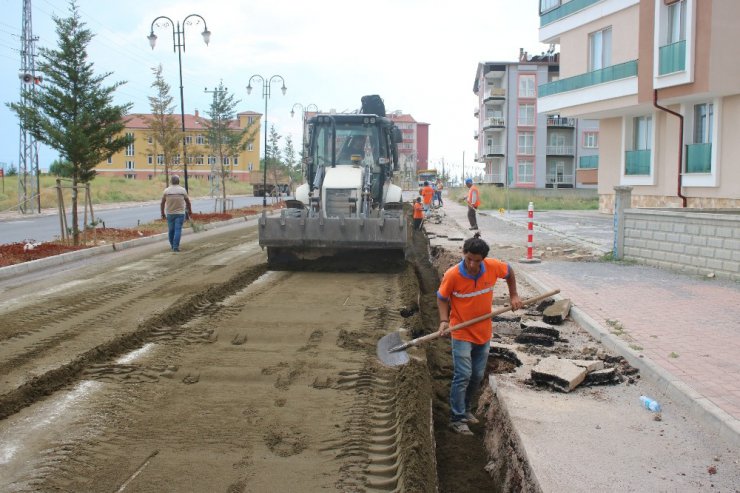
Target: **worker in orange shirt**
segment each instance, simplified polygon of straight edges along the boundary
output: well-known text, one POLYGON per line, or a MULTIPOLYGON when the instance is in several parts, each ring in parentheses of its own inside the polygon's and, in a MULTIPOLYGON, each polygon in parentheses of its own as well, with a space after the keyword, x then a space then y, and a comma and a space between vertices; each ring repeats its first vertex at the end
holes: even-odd
POLYGON ((422 198, 418 196, 413 205, 413 226, 415 230, 420 230, 424 217, 424 209, 422 203, 422 198))
POLYGON ((424 186, 420 190, 420 194, 423 200, 423 205, 425 216, 428 215, 431 208, 434 195, 434 189, 430 185, 428 181, 424 181, 424 186))
MULTIPOLYGON (((506 279, 511 305, 515 311, 523 306, 517 292, 517 285, 514 271, 509 264, 498 259, 486 258, 489 252, 489 245, 477 234, 463 243, 463 260, 447 270, 437 292, 437 301, 440 323, 438 332, 442 333, 450 327, 491 312, 494 286, 498 279, 506 279)), ((487 319, 451 333, 452 341, 453 377, 450 389, 450 407, 451 411, 450 426, 457 433, 472 435, 468 423, 478 423, 477 419, 472 412, 472 399, 478 391, 486 369, 492 332, 492 319, 487 319)))
POLYGON ((480 193, 476 185, 473 184, 472 178, 468 178, 464 181, 468 189, 467 201, 468 211, 467 215, 471 226, 469 230, 478 230, 477 219, 476 214, 477 210, 480 205, 480 193))

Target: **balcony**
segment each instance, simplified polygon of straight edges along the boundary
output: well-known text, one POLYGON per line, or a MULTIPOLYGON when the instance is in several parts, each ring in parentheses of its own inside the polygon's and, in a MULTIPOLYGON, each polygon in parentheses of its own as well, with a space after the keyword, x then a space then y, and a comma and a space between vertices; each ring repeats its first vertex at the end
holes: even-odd
POLYGON ((505 153, 505 146, 503 145, 490 145, 485 148, 486 153, 486 156, 503 156, 505 153))
POLYGON ((501 173, 495 173, 491 174, 485 174, 482 179, 481 183, 490 184, 496 184, 503 185, 505 182, 505 174, 501 173))
POLYGON ((573 128, 575 125, 575 118, 555 117, 547 117, 547 127, 560 127, 573 128))
POLYGON ((573 156, 575 153, 575 146, 561 145, 547 145, 546 148, 546 155, 569 156, 573 156))
POLYGON ((495 128, 497 127, 502 129, 505 125, 505 119, 502 117, 489 117, 484 121, 483 125, 483 129, 495 128))
POLYGON ((520 155, 525 155, 529 156, 535 154, 534 150, 535 152, 534 146, 523 145, 525 146, 521 145, 517 147, 517 154, 520 155))
POLYGON ((480 112, 480 107, 475 107, 474 112, 474 117, 478 117, 480 112))
POLYGON ((540 25, 541 27, 556 21, 564 17, 586 8, 602 0, 573 0, 569 1, 555 0, 540 0, 540 25))
MULTIPOLYGON (((637 76, 637 60, 633 60, 624 63, 610 66, 600 70, 596 70, 575 76, 544 84, 539 86, 539 96, 543 97, 584 88, 595 85, 627 78, 637 76)), ((570 3, 575 3, 575 0, 570 3)))
POLYGON ((486 94, 484 100, 485 101, 496 99, 505 99, 506 95, 506 89, 502 88, 491 88, 486 94))
POLYGON ((625 175, 630 176, 650 175, 651 149, 645 150, 634 150, 625 152, 625 175))
POLYGON ((479 136, 479 132, 476 130, 477 131, 474 131, 473 137, 476 141, 477 140, 479 136))
POLYGON ((682 40, 659 48, 659 75, 664 75, 684 71, 686 67, 686 41, 682 40))
POLYGON ((578 169, 598 169, 599 157, 598 155, 593 155, 589 156, 581 156, 579 160, 578 169))
POLYGON ((698 144, 690 144, 686 146, 686 173, 711 173, 711 163, 712 143, 700 143, 698 144))

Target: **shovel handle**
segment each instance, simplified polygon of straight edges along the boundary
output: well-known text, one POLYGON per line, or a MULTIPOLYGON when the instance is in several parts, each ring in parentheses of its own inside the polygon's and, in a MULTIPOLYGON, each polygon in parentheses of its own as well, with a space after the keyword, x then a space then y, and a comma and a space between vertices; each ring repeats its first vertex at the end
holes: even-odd
MULTIPOLYGON (((492 311, 488 313, 450 327, 441 333, 438 331, 416 338, 396 348, 392 348, 392 351, 402 350, 439 337, 469 326, 512 310, 512 306, 507 306, 492 311)), ((538 296, 527 299, 522 302, 522 306, 527 306, 541 301, 559 293, 561 289, 555 289, 538 296)))

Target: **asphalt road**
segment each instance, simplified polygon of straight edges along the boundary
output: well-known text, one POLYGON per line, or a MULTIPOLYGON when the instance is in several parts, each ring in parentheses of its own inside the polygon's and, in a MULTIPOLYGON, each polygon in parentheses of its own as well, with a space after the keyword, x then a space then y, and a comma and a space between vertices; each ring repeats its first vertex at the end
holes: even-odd
MULTIPOLYGON (((38 215, 30 215, 18 218, 0 219, 0 245, 28 240, 43 241, 51 241, 60 235, 60 223, 58 215, 51 211, 45 211, 38 215)), ((139 224, 147 223, 160 218, 160 208, 158 200, 135 205, 117 206, 94 206, 95 218, 102 220, 106 227, 119 228, 135 227, 139 224)), ((215 211, 215 198, 192 199, 192 207, 194 212, 210 213, 215 211)), ((263 197, 241 196, 229 197, 233 199, 235 208, 262 204, 263 197)), ((83 220, 83 209, 79 209, 79 221, 83 220)), ((68 226, 71 226, 71 215, 68 214, 68 226)))

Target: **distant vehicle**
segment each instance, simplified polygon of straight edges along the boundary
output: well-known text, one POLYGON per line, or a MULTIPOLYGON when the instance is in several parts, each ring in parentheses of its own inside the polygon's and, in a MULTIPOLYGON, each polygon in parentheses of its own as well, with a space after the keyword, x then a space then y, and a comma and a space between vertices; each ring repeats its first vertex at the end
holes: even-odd
POLYGON ((278 196, 281 194, 290 192, 289 178, 284 174, 277 172, 268 172, 267 177, 267 181, 265 184, 262 172, 252 173, 250 177, 250 182, 253 188, 253 194, 255 197, 272 196, 278 196))
POLYGON ((426 169, 424 170, 418 170, 417 174, 418 182, 418 186, 421 188, 426 180, 430 185, 434 185, 437 179, 437 169, 426 169))
POLYGON ((290 267, 296 261, 317 259, 321 257, 339 258, 348 253, 356 261, 374 252, 383 257, 390 257, 391 252, 404 253, 408 240, 407 219, 403 213, 402 190, 392 182, 393 173, 399 169, 397 144, 403 140, 400 130, 386 115, 383 101, 377 96, 364 96, 361 113, 319 114, 308 120, 309 139, 305 169, 305 182, 296 188, 294 199, 288 200, 279 217, 268 217, 265 213, 260 220, 259 245, 267 248, 268 262, 271 267, 282 266, 290 267))

